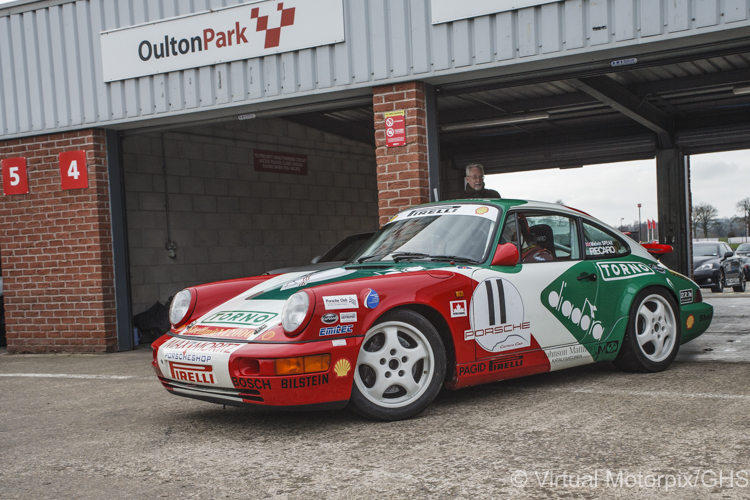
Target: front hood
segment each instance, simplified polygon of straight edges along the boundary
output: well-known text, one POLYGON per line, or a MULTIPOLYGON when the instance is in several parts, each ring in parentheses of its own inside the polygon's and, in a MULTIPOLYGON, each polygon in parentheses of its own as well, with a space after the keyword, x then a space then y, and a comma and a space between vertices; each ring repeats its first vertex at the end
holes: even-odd
MULTIPOLYGON (((223 303, 176 333, 192 337, 231 339, 246 341, 258 339, 264 332, 281 323, 282 310, 288 298, 300 290, 324 284, 381 276, 433 270, 440 268, 446 269, 447 263, 423 262, 413 263, 373 265, 356 265, 313 272, 298 272, 283 274, 270 279, 223 303)), ((465 266, 450 266, 451 270, 459 271, 472 268, 465 266)))

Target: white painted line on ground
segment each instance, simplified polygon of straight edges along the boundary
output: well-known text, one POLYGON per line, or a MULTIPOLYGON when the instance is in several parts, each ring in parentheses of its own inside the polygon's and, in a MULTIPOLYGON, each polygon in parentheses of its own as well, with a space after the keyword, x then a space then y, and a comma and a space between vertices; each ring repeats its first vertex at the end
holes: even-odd
POLYGON ((576 389, 554 388, 543 389, 534 389, 541 392, 579 393, 585 394, 608 395, 638 396, 653 397, 693 398, 724 399, 729 399, 750 400, 750 395, 742 395, 711 393, 684 393, 664 391, 646 391, 602 389, 590 389, 580 388, 576 389))
POLYGON ((60 379, 60 378, 83 379, 109 379, 113 380, 132 379, 138 377, 132 376, 100 375, 84 375, 62 374, 45 374, 23 373, 0 374, 0 377, 20 377, 43 378, 55 378, 60 379))

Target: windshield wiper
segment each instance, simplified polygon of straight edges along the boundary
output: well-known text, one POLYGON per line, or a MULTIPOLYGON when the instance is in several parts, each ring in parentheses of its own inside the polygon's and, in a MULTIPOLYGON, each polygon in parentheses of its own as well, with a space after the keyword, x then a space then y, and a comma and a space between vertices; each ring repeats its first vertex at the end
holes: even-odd
POLYGON ((433 260, 440 260, 457 261, 466 262, 476 264, 480 261, 460 256, 450 255, 432 255, 428 256, 433 260))
POLYGON ((398 252, 391 255, 394 262, 399 262, 400 260, 420 258, 428 258, 431 256, 425 253, 405 252, 398 252))

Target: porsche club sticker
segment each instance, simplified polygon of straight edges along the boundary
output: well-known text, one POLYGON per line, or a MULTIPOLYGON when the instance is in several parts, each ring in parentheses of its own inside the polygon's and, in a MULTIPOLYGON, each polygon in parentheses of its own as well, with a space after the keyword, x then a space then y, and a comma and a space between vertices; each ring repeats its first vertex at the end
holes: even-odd
POLYGON ((645 264, 637 262, 597 262, 596 264, 599 269, 601 277, 604 281, 610 281, 628 279, 655 274, 653 270, 645 264))
POLYGON ((324 305, 326 310, 351 309, 359 308, 359 302, 357 296, 353 294, 349 295, 323 296, 324 305))
POLYGON ((343 359, 338 360, 334 366, 334 371, 338 377, 345 377, 350 372, 351 366, 350 362, 346 359, 342 358, 343 359))
POLYGON ((520 293, 513 284, 503 278, 491 278, 483 281, 477 287, 470 305, 471 313, 470 320, 472 328, 464 332, 464 340, 474 340, 485 350, 489 352, 499 352, 531 346, 531 336, 530 323, 524 320, 524 306, 520 293))
POLYGON ((450 301, 451 316, 452 318, 459 317, 467 317, 467 308, 466 299, 461 301, 450 301))

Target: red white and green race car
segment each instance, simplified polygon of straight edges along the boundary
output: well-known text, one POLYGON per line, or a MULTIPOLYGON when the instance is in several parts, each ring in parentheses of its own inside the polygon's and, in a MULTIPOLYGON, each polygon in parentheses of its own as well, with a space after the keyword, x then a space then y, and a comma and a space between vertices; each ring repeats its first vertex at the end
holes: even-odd
POLYGON ((700 288, 689 279, 664 267, 637 243, 607 225, 579 211, 554 204, 515 200, 446 201, 412 208, 395 215, 345 266, 318 272, 301 272, 226 281, 188 288, 175 296, 169 313, 173 331, 153 343, 153 367, 165 388, 175 394, 222 404, 278 407, 339 408, 348 404, 360 414, 374 419, 393 420, 408 418, 427 408, 444 385, 449 390, 603 361, 612 361, 623 370, 649 372, 664 370, 673 362, 680 345, 707 331, 714 309, 702 301, 700 288))

